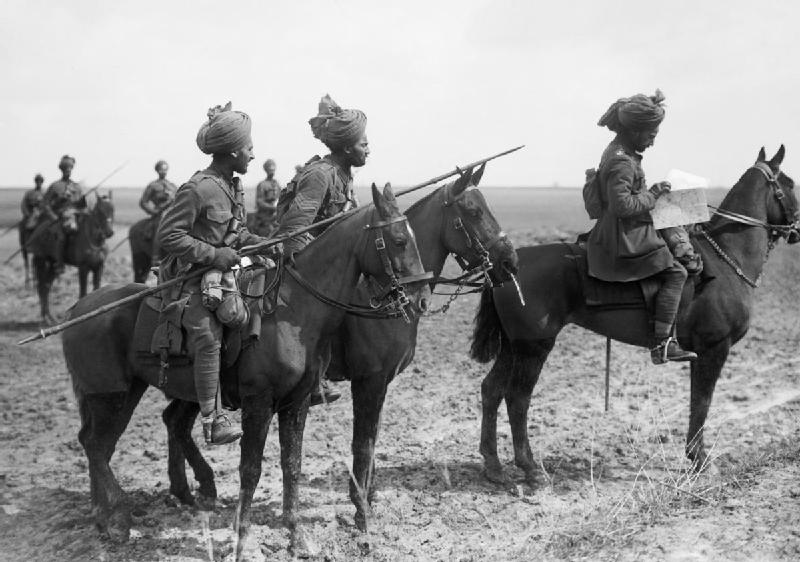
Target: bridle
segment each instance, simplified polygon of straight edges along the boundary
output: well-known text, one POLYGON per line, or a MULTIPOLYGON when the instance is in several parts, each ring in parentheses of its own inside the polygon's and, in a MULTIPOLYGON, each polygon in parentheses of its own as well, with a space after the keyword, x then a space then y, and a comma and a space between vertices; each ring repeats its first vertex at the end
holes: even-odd
MULTIPOLYGON (((382 265, 383 271, 389 279, 389 286, 383 286, 378 280, 371 276, 365 276, 370 286, 370 291, 377 286, 377 292, 372 294, 368 306, 345 303, 327 296, 320 292, 291 265, 287 265, 285 269, 302 287, 323 303, 333 306, 353 315, 376 319, 402 318, 409 324, 411 320, 406 310, 410 303, 405 291, 405 285, 425 281, 433 277, 433 272, 424 272, 419 274, 400 277, 394 270, 388 252, 382 229, 392 224, 400 222, 408 222, 405 214, 383 221, 371 222, 365 225, 362 230, 374 232, 373 244, 382 265)), ((364 252, 368 250, 369 236, 364 236, 364 252)))
MULTIPOLYGON (((766 255, 764 261, 765 264, 778 239, 783 238, 787 239, 793 235, 800 237, 800 219, 797 219, 798 207, 792 208, 778 181, 778 175, 773 172, 769 165, 764 162, 758 161, 751 168, 760 172, 765 178, 771 189, 771 193, 777 200, 787 224, 772 224, 750 216, 708 205, 714 214, 739 224, 764 228, 768 231, 769 239, 766 255)), ((760 284, 762 276, 761 272, 754 281, 744 273, 740 265, 727 254, 711 236, 711 232, 700 226, 699 232, 709 243, 722 260, 732 267, 736 274, 752 287, 757 288, 760 284)))
MULTIPOLYGON (((490 250, 500 243, 507 241, 507 235, 502 231, 485 242, 465 224, 459 213, 452 221, 453 229, 464 236, 467 248, 472 251, 472 258, 468 259, 461 255, 454 252, 450 253, 462 269, 462 274, 454 278, 450 278, 439 276, 436 280, 436 284, 455 285, 456 289, 451 293, 447 293, 432 291, 433 294, 448 296, 447 302, 437 309, 428 311, 427 316, 439 313, 446 314, 451 305, 460 295, 480 292, 486 287, 502 286, 502 282, 494 283, 488 273, 495 267, 490 258, 490 250), (471 290, 463 290, 469 286, 471 290)), ((450 186, 444 186, 441 190, 442 206, 445 210, 456 208, 456 204, 463 196, 466 191, 454 197, 450 192, 450 186)), ((439 239, 444 240, 444 233, 448 226, 448 213, 443 211, 439 239)))

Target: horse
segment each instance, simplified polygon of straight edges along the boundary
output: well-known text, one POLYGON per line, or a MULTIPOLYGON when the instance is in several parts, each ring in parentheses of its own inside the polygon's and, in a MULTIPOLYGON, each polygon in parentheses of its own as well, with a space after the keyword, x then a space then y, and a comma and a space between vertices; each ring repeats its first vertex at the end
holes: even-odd
MULTIPOLYGON (((368 504, 374 498, 374 450, 381 414, 389 383, 410 364, 414 356, 419 318, 407 323, 399 319, 371 319, 356 315, 347 315, 333 345, 333 357, 327 373, 351 381, 354 420, 352 442, 354 479, 350 479, 350 496, 356 508, 355 522, 359 529, 366 531, 368 504)), ((476 172, 469 168, 455 181, 442 186, 411 206, 405 213, 415 234, 425 270, 434 272, 434 279, 429 285, 432 292, 448 255, 453 254, 466 272, 456 283, 466 282, 476 275, 488 275, 492 283, 508 282, 517 270, 517 258, 513 248, 489 209, 480 191, 468 189, 478 185, 485 170, 482 166, 476 172)), ((196 449, 190 434, 198 409, 173 403, 163 414, 169 437, 169 463, 170 489, 182 501, 189 501, 184 461, 188 460, 195 474, 212 475, 210 468, 196 449), (191 450, 183 450, 186 443, 191 450)), ((366 284, 360 283, 356 291, 355 302, 367 304, 371 298, 366 284)))
MULTIPOLYGON (((691 363, 690 415, 685 451, 695 471, 700 472, 709 465, 703 431, 715 387, 730 350, 748 331, 754 291, 771 248, 783 236, 791 245, 799 241, 800 216, 793 181, 779 169, 786 151, 782 146, 768 162, 763 147, 754 165, 748 168, 728 193, 710 221, 701 225, 691 240, 704 261, 703 279, 685 284, 677 320, 677 338, 683 348, 697 353, 698 358, 691 363)), ((501 483, 507 480, 497 455, 497 411, 502 399, 506 401, 513 442, 515 464, 522 469, 528 482, 534 485, 536 470, 527 433, 527 416, 531 395, 544 363, 563 327, 572 323, 624 343, 644 347, 650 344, 649 316, 644 307, 594 310, 586 306, 575 255, 567 244, 557 243, 519 248, 520 276, 525 303, 522 307, 515 292, 506 287, 483 291, 476 315, 471 354, 475 360, 485 363, 494 359, 494 364, 482 382, 482 418, 479 450, 484 459, 485 475, 491 481, 501 483)))
MULTIPOLYGON (((100 288, 105 259, 109 253, 106 240, 113 236, 114 207, 110 191, 108 195, 98 196, 94 205, 86 212, 77 214, 77 231, 67 235, 67 243, 64 258, 64 263, 78 267, 79 287, 79 298, 87 295, 88 275, 92 271, 93 290, 100 288)), ((52 238, 48 240, 48 236, 40 236, 35 239, 32 235, 24 249, 32 251, 34 274, 36 279, 42 320, 47 323, 54 323, 54 319, 50 312, 49 297, 53 282, 56 276, 54 269, 55 262, 52 250, 52 238)), ((51 224, 48 228, 61 228, 60 224, 51 224)), ((44 230, 48 226, 40 222, 40 227, 44 230)))
MULTIPOLYGON (((273 313, 262 315, 261 337, 244 347, 233 365, 223 368, 222 380, 236 380, 233 392, 242 411, 242 428, 239 500, 235 518, 237 558, 241 557, 248 532, 251 502, 260 477, 265 440, 273 414, 278 413, 283 475, 283 519, 290 532, 291 548, 302 553, 307 547, 297 516, 303 430, 310 400, 310 392, 325 366, 331 334, 342 322, 360 275, 370 276, 381 289, 377 301, 389 299, 393 309, 404 314, 411 304, 412 314, 424 309, 430 293, 412 230, 398 208, 389 184, 382 193, 373 185, 373 204, 359 209, 335 223, 287 263, 273 313)), ((140 303, 132 302, 64 330, 62 347, 78 403, 82 424, 78 437, 85 450, 89 464, 93 508, 99 528, 116 540, 127 540, 130 528, 130 507, 108 464, 117 442, 147 386, 159 384, 158 365, 147 366, 137 359, 130 348, 140 303)), ((74 318, 142 290, 141 284, 122 286, 110 285, 80 300, 70 312, 74 318)), ((164 392, 174 400, 166 410, 189 407, 197 409, 193 375, 189 369, 183 375, 171 372, 164 392)), ((197 474, 201 507, 212 507, 217 495, 210 468, 207 474, 197 474)), ((190 438, 190 426, 185 435, 191 444, 183 444, 188 456, 200 453, 190 438)), ((374 313, 370 307, 360 313, 374 313)))
POLYGON ((152 258, 155 232, 158 224, 159 216, 154 217, 150 216, 140 220, 135 223, 129 228, 128 239, 131 252, 131 261, 135 283, 144 283, 152 265, 152 258))

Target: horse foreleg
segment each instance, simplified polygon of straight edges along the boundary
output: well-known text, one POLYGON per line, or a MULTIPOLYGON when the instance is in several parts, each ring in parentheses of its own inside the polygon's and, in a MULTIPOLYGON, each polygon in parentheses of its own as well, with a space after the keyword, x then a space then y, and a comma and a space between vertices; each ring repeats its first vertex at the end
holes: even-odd
POLYGON ((481 383, 482 410, 481 433, 479 452, 484 457, 484 473, 487 479, 496 483, 505 483, 507 479, 497 454, 497 412, 504 395, 514 361, 514 357, 509 345, 502 346, 494 365, 481 383))
POLYGON ((353 404, 353 434, 351 447, 353 458, 353 472, 349 484, 349 496, 356 510, 354 521, 359 530, 366 532, 368 528, 368 516, 374 496, 374 456, 382 409, 384 404, 388 383, 384 372, 373 376, 367 376, 359 378, 353 378, 351 384, 353 404))
POLYGON ((691 391, 689 427, 686 440, 686 453, 696 471, 700 471, 706 468, 709 462, 704 443, 704 425, 706 421, 716 384, 730 349, 730 342, 726 339, 715 346, 698 352, 698 359, 691 363, 691 391))
POLYGON ((193 471, 196 480, 199 484, 198 502, 203 510, 213 510, 217 495, 213 471, 202 455, 191 435, 192 428, 199 412, 199 405, 193 402, 178 400, 173 400, 163 413, 162 418, 167 428, 169 457, 168 462, 168 471, 170 482, 170 493, 175 496, 184 504, 195 505, 195 499, 190 490, 186 477, 185 462, 188 462, 193 471))
POLYGON ((24 281, 26 289, 30 288, 31 279, 30 278, 30 269, 28 255, 27 251, 23 250, 22 255, 24 267, 24 271, 25 279, 24 281))
POLYGON ((310 399, 307 395, 304 399, 279 412, 279 437, 281 452, 281 463, 283 478, 283 520, 290 533, 290 542, 289 549, 294 555, 301 558, 307 557, 308 549, 302 530, 298 523, 299 491, 299 484, 302 468, 302 455, 303 435, 310 399))
POLYGON ((47 324, 53 324, 55 321, 50 312, 49 305, 49 296, 54 277, 52 263, 45 258, 34 255, 33 262, 34 271, 36 279, 36 285, 40 303, 40 312, 42 321, 47 324))
POLYGON ((104 268, 104 263, 101 262, 99 265, 92 270, 93 276, 93 292, 99 289, 101 285, 101 281, 104 268))
POLYGON ((509 383, 506 387, 505 398, 514 448, 515 464, 524 471, 527 480, 530 485, 535 485, 536 470, 530 445, 527 427, 529 405, 532 392, 548 355, 554 346, 555 339, 545 339, 514 344, 515 360, 509 383))
POLYGON ((245 396, 242 400, 242 423, 243 435, 241 441, 241 457, 239 470, 240 476, 240 488, 239 499, 234 522, 234 531, 236 535, 236 561, 241 560, 249 530, 250 523, 249 516, 253 496, 261 475, 262 459, 265 443, 272 414, 272 398, 266 393, 254 396, 245 396))
POLYGON ((88 279, 88 274, 89 270, 87 266, 82 265, 78 267, 79 285, 79 298, 85 297, 87 293, 88 279))

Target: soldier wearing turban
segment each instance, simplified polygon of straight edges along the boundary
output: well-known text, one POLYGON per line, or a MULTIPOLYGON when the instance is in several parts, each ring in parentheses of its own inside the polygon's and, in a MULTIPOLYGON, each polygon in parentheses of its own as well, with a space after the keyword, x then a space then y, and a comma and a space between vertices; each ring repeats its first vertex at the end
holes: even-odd
POLYGON ((160 258, 160 249, 156 241, 155 234, 162 212, 170 205, 174 199, 178 187, 166 178, 169 168, 168 162, 159 159, 154 168, 159 177, 147 185, 139 201, 140 208, 148 214, 150 218, 146 230, 153 242, 151 258, 153 266, 157 266, 160 258))
POLYGON ((77 223, 76 212, 87 207, 79 184, 71 180, 71 174, 76 162, 75 158, 65 154, 61 159, 58 166, 62 174, 62 178, 49 186, 42 200, 42 206, 45 216, 59 226, 49 231, 53 237, 53 244, 52 249, 54 261, 54 271, 57 275, 63 272, 67 240, 67 234, 77 231, 77 223))
POLYGON ((640 94, 615 101, 599 120, 598 125, 609 129, 617 134, 603 153, 598 171, 599 191, 602 211, 587 240, 587 255, 590 275, 606 281, 635 281, 651 277, 659 279, 660 288, 655 300, 652 359, 655 364, 696 359, 696 354, 683 350, 672 336, 673 328, 684 283, 687 277, 687 270, 673 255, 661 233, 654 228, 650 212, 655 207, 656 199, 670 190, 668 182, 657 183, 648 189, 641 165, 642 153, 653 144, 665 115, 663 94, 657 89, 654 96, 640 94))
MULTIPOLYGON (((353 191, 352 167, 363 167, 369 154, 369 149, 366 131, 367 116, 358 109, 343 109, 328 94, 320 100, 317 115, 308 120, 313 135, 328 147, 331 153, 323 157, 315 156, 300 169, 283 192, 278 203, 277 219, 279 224, 276 236, 282 236, 353 208, 358 204, 353 191)), ((320 231, 305 233, 283 244, 288 255, 302 250, 320 231)), ((339 393, 325 386, 325 403, 339 398, 339 393)), ((316 392, 311 397, 312 405, 324 402, 322 395, 316 392)))
POLYGON ((253 231, 263 235, 268 235, 275 229, 277 202, 282 189, 280 182, 275 178, 276 166, 274 159, 267 159, 262 167, 268 176, 257 184, 256 191, 256 214, 255 212, 253 231))
POLYGON ((44 179, 42 175, 37 173, 34 177, 35 187, 25 192, 21 204, 22 220, 21 225, 24 230, 29 231, 35 228, 39 220, 44 193, 42 189, 44 179))
MULTIPOLYGON (((196 173, 178 189, 173 203, 165 209, 158 227, 156 238, 164 255, 159 265, 159 277, 162 282, 176 278, 194 268, 211 265, 217 273, 227 272, 240 261, 237 248, 266 240, 250 233, 245 226, 244 194, 239 179, 234 173, 245 174, 253 157, 253 145, 250 137, 251 121, 247 114, 232 110, 229 102, 225 107, 218 106, 208 111, 208 120, 201 127, 195 139, 200 150, 213 158, 209 167, 196 173)), ((179 286, 170 294, 170 300, 186 302, 181 321, 187 336, 187 347, 193 357, 193 370, 205 439, 210 444, 232 443, 241 436, 241 430, 215 407, 219 385, 220 357, 223 326, 210 300, 204 297, 199 279, 190 279, 179 286)))

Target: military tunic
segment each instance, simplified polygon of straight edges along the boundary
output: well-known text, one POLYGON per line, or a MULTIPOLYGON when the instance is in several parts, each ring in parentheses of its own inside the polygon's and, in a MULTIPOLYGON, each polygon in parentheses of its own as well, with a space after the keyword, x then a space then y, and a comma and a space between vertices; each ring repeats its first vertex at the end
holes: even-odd
POLYGON ((279 182, 274 179, 265 179, 258 184, 256 190, 256 208, 258 213, 267 213, 271 215, 275 213, 276 205, 278 199, 282 188, 279 182))
POLYGON ((167 281, 189 271, 192 267, 212 264, 215 248, 226 246, 235 248, 260 242, 263 238, 250 233, 244 225, 245 219, 243 191, 237 178, 230 181, 211 168, 194 174, 190 180, 178 189, 174 202, 164 211, 157 232, 157 239, 165 255, 161 262, 160 276, 162 281, 167 281), (230 233, 230 241, 226 241, 226 236, 230 233))
MULTIPOLYGON (((278 217, 279 227, 276 235, 281 236, 298 229, 332 217, 357 206, 357 202, 353 192, 353 177, 327 156, 323 158, 316 156, 299 171, 283 192, 278 203, 278 217)), ((287 254, 300 251, 325 229, 321 228, 304 234, 283 244, 287 254)))
POLYGON ((71 180, 60 179, 50 185, 45 194, 42 201, 43 207, 52 220, 63 216, 67 210, 83 205, 81 188, 79 184, 71 180))
POLYGON ((140 207, 147 213, 152 216, 157 216, 174 200, 177 188, 173 183, 166 179, 158 179, 148 184, 139 201, 140 207))
POLYGON ((587 240, 587 255, 590 275, 608 281, 633 281, 649 277, 673 266, 673 257, 665 242, 655 229, 649 211, 655 207, 656 197, 648 191, 641 163, 641 156, 633 148, 626 146, 617 138, 608 145, 603 154, 599 170, 600 194, 603 209, 587 240))

